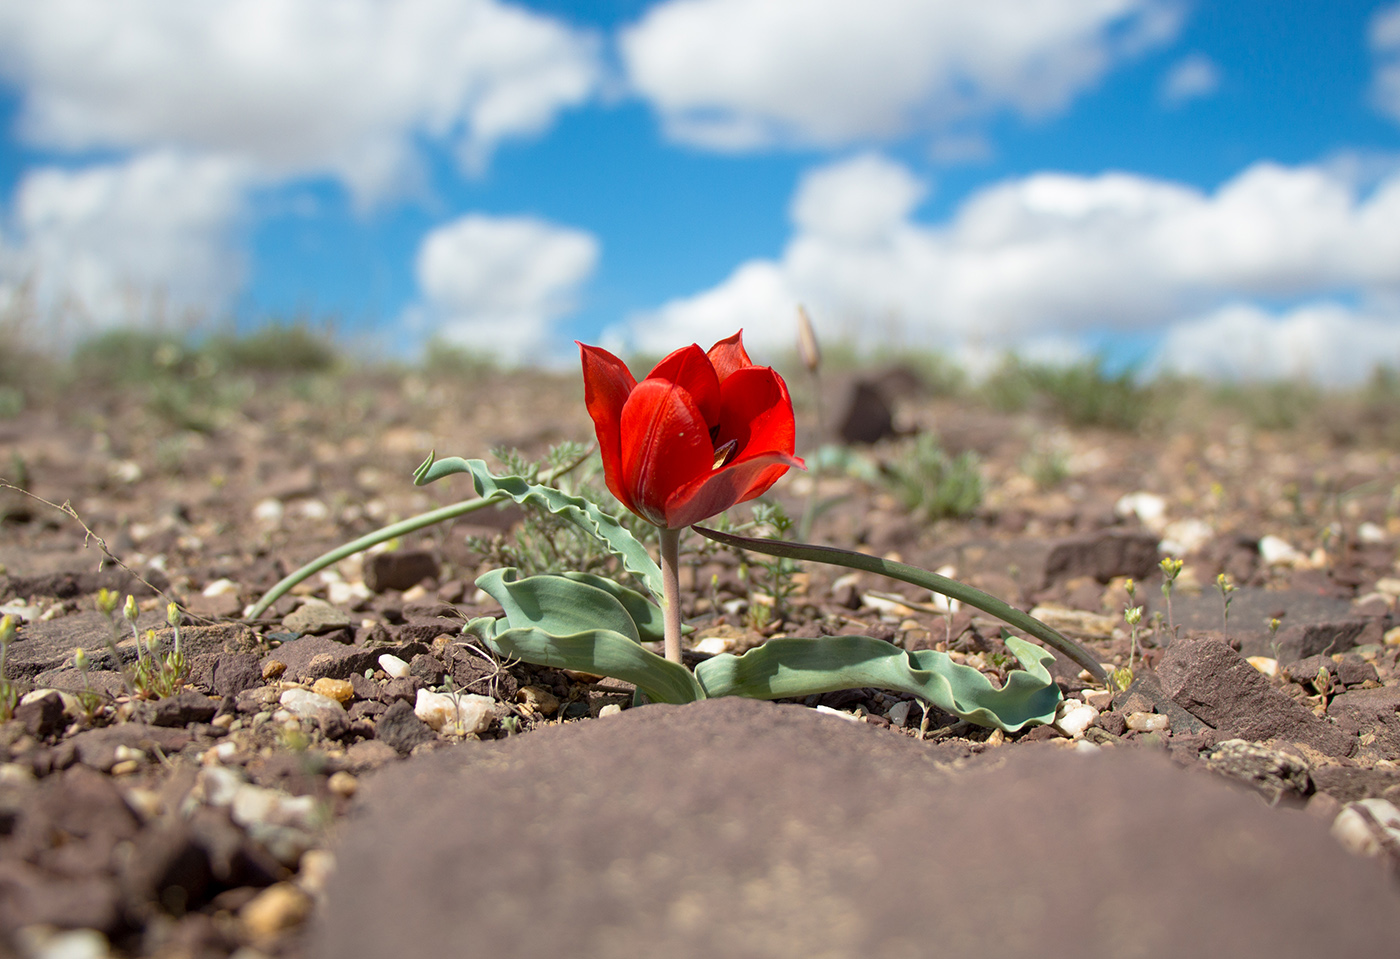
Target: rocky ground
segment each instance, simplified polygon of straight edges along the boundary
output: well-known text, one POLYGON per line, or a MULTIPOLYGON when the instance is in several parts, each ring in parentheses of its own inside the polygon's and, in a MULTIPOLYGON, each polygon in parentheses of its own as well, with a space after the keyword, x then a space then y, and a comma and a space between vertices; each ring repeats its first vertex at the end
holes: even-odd
MULTIPOLYGON (((716 782, 740 796, 770 769, 807 831, 801 856, 781 843, 770 850, 763 894, 742 902, 696 893, 696 916, 739 910, 748 946, 703 936, 673 896, 668 954, 789 955, 805 938, 762 929, 760 902, 800 898, 828 843, 854 885, 822 884, 823 909, 856 924, 829 932, 830 954, 915 955, 886 934, 853 934, 882 898, 841 892, 878 881, 950 897, 1000 881, 961 862, 912 878, 894 835, 870 833, 871 863, 825 812, 801 818, 802 771, 814 750, 831 750, 820 790, 840 810, 843 789, 871 801, 859 755, 971 777, 992 792, 909 805, 925 786, 887 784, 902 829, 948 831, 971 806, 995 811, 972 827, 990 856, 1002 839, 1028 870, 1070 875, 1074 850, 996 826, 997 796, 1011 804, 1084 786, 1076 836, 1127 835, 1154 872, 1133 902, 1111 857, 1075 881, 1076 900, 1168 930, 1141 955, 1187 954, 1194 940, 1169 937, 1222 877, 1182 832, 1255 836, 1261 850, 1235 884, 1289 874, 1294 896, 1246 902, 1272 929, 1307 902, 1353 888, 1313 938, 1330 945, 1392 934, 1400 860, 1400 568, 1400 454, 1370 434, 1322 419, 1270 430, 1227 408, 1182 409, 1133 431, 1067 426, 1046 408, 1010 413, 918 392, 911 376, 879 375, 875 391, 828 383, 827 416, 845 420, 853 394, 865 397, 847 432, 870 443, 819 446, 807 384, 793 382, 812 472, 784 480, 774 492, 791 517, 814 516, 810 539, 899 558, 965 580, 1032 612, 1135 680, 1125 691, 1094 688, 1076 666, 1056 661, 1066 701, 1058 723, 1003 736, 876 689, 832 693, 790 706, 632 708, 631 688, 617 681, 497 661, 458 635, 463 619, 496 611, 472 581, 503 559, 546 566, 559 557, 599 561, 513 509, 476 512, 314 575, 254 621, 243 612, 290 569, 377 527, 469 496, 466 480, 414 488, 411 473, 428 452, 476 457, 503 443, 541 457, 552 444, 591 439, 576 378, 477 372, 447 381, 389 372, 314 375, 241 374, 173 404, 154 388, 75 385, 42 393, 0 423, 4 478, 34 494, 0 490, 0 604, 19 626, 4 665, 20 700, 0 732, 0 947, 25 956, 277 956, 377 954, 355 916, 382 893, 447 910, 443 862, 490 855, 495 882, 472 882, 470 915, 499 919, 491 954, 539 954, 552 908, 585 954, 646 949, 638 925, 612 918, 609 935, 585 928, 607 905, 571 896, 611 854, 556 825, 516 829, 511 848, 473 848, 481 834, 443 823, 442 786, 423 785, 421 813, 406 783, 463 782, 484 819, 504 828, 541 821, 522 796, 554 795, 582 823, 607 794, 569 769, 602 755, 709 756, 720 734, 762 751, 734 729, 776 728, 763 761, 694 785, 726 810, 716 782), (173 644, 166 603, 177 601, 186 670, 164 697, 127 687, 139 654, 125 618, 99 610, 99 590, 137 598, 137 630, 173 644), (986 492, 968 516, 937 517, 960 493, 928 477, 972 452, 986 492), (442 844, 405 865, 371 841, 418 824, 442 844), (1086 776, 1051 767, 1077 753, 1151 755, 1101 770, 1086 776), (821 711, 851 720, 855 741, 810 724, 821 711), (1185 562, 1167 602, 1159 562, 1166 554, 1185 562), (1143 796, 1111 784, 1166 777, 1143 796), (480 696, 448 709, 431 692, 480 696), (1210 774, 1178 780, 1171 763, 1210 774), (939 437, 943 461, 917 437, 939 437), (1142 606, 1136 630, 1123 613, 1142 606)), ((813 567, 783 577, 691 536, 685 582, 693 657, 752 647, 772 636, 869 633, 909 649, 938 648, 997 677, 1007 665, 997 622, 902 584, 813 567)), ((695 866, 717 876, 758 867, 722 856, 695 866)), ((608 875, 619 896, 645 877, 608 875)), ((445 943, 464 928, 458 916, 434 933, 445 943)), ((653 861, 656 882, 686 884, 653 861)), ((732 808, 725 828, 749 828, 732 808)))

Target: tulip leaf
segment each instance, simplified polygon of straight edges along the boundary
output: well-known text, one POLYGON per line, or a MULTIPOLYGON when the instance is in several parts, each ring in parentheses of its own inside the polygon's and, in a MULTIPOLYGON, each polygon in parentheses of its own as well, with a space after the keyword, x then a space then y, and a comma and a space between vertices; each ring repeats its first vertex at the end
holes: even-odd
POLYGON ((605 629, 592 629, 568 635, 554 635, 535 627, 505 629, 487 641, 499 655, 547 667, 573 670, 616 678, 633 684, 654 702, 685 703, 705 698, 704 691, 691 673, 683 667, 651 652, 623 634, 605 629))
MULTIPOLYGON (((664 642, 664 619, 662 609, 642 594, 605 577, 577 571, 565 571, 558 575, 606 591, 621 604, 633 622, 642 642, 664 642)), ((693 627, 683 626, 684 632, 693 632, 693 627)))
POLYGON ((617 519, 582 497, 572 496, 552 487, 530 483, 520 476, 494 476, 483 460, 454 457, 437 460, 431 453, 415 473, 414 484, 421 486, 455 473, 469 473, 479 497, 494 501, 508 497, 519 504, 545 509, 568 520, 603 543, 620 559, 627 570, 637 576, 656 598, 663 594, 660 569, 642 544, 617 519))
POLYGON ((910 652, 869 636, 837 636, 833 637, 773 639, 740 655, 722 654, 701 663, 694 672, 707 697, 737 695, 760 699, 793 698, 852 688, 874 687, 912 693, 973 724, 1014 732, 1029 724, 1050 724, 1062 695, 1046 668, 1054 655, 1027 641, 1008 636, 1004 643, 1024 668, 1008 672, 1006 684, 997 690, 978 669, 953 662, 947 654, 929 650, 910 652))
POLYGON ((609 631, 626 637, 635 644, 642 640, 637 625, 625 606, 608 590, 564 576, 543 574, 518 579, 515 567, 493 569, 477 579, 475 584, 502 605, 508 629, 535 628, 552 635, 568 635, 593 630, 609 631))
POLYGON ((1097 659, 1081 646, 1039 620, 982 590, 921 568, 854 551, 810 544, 744 537, 694 525, 695 531, 716 542, 769 555, 840 566, 875 573, 923 587, 993 615, 1031 635, 1060 652, 1087 671, 1101 684, 1107 684, 1107 674, 1097 659))

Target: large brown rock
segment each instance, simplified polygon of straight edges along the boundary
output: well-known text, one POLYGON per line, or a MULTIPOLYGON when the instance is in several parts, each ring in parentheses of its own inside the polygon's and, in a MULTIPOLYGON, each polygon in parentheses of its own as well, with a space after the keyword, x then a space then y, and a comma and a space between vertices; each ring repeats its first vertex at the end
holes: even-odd
POLYGON ((1268 680, 1226 643, 1208 636, 1172 641, 1155 671, 1164 691, 1179 705, 1226 737, 1257 741, 1281 739, 1305 745, 1326 755, 1344 757, 1356 749, 1356 737, 1315 715, 1301 704, 1271 686, 1268 680))
POLYGON ((855 956, 1036 957, 1052 954, 1143 957, 1385 955, 1400 938, 1400 898, 1374 863, 1349 856, 1328 836, 1325 824, 1295 811, 1267 808, 1257 797, 1145 751, 1118 750, 1085 757, 1049 746, 994 749, 971 767, 953 768, 952 754, 902 736, 788 706, 725 698, 683 706, 650 706, 605 719, 417 757, 376 774, 341 838, 326 909, 308 938, 314 958, 399 956, 409 941, 417 953, 526 957, 567 952, 570 956, 763 957, 855 956))

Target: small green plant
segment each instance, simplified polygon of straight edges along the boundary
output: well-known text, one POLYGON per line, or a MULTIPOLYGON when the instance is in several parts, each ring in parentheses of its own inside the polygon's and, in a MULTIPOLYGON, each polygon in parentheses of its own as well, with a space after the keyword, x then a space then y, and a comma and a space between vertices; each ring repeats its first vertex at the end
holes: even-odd
POLYGON ((950 458, 935 437, 921 433, 898 460, 883 467, 882 472, 890 488, 906 509, 920 518, 929 521, 946 518, 961 518, 971 515, 982 503, 983 483, 977 456, 971 450, 950 458))
POLYGON ((90 663, 85 650, 81 647, 75 647, 73 654, 73 662, 82 677, 83 683, 83 689, 76 695, 82 709, 86 722, 90 725, 102 708, 103 702, 102 695, 92 688, 89 676, 90 663))
POLYGON ((1230 583, 1225 573, 1221 572, 1216 577, 1216 587, 1222 598, 1223 607, 1222 612, 1222 631, 1227 642, 1229 638, 1228 627, 1229 610, 1233 598, 1232 594, 1236 591, 1237 587, 1230 583))
POLYGON ((8 649, 14 637, 16 630, 14 619, 9 613, 0 618, 0 722, 11 719, 18 697, 17 689, 8 678, 6 668, 8 649))
MULTIPOLYGON (((1130 656, 1128 667, 1129 671, 1133 669, 1139 647, 1138 635, 1143 613, 1143 605, 1130 605, 1125 610, 1124 614, 1125 620, 1129 626, 1131 635, 1130 656)), ((1130 604, 1136 599, 1136 585, 1133 579, 1129 578, 1125 584, 1130 604)))
POLYGON ((178 606, 172 602, 167 605, 167 622, 173 630, 172 649, 162 653, 155 631, 147 628, 144 640, 137 625, 139 610, 133 595, 128 595, 123 606, 123 618, 131 629, 137 656, 136 666, 130 670, 123 662, 115 640, 122 630, 115 618, 118 594, 102 588, 96 598, 97 608, 113 622, 113 631, 106 644, 121 674, 128 694, 135 698, 155 699, 172 695, 182 688, 187 671, 179 630, 180 616, 178 606))
POLYGON ((1279 630, 1281 626, 1281 620, 1277 617, 1271 617, 1268 623, 1270 635, 1270 647, 1273 654, 1273 658, 1277 661, 1279 656, 1280 645, 1277 636, 1279 630))
POLYGON ((1159 565, 1164 575, 1164 580, 1161 588, 1167 607, 1167 626, 1175 639, 1177 629, 1174 621, 1172 609, 1172 594, 1175 582, 1182 570, 1184 565, 1182 560, 1170 557, 1165 557, 1160 561, 1159 565))
MULTIPOLYGON (((751 597, 748 609, 748 625, 752 630, 761 631, 774 618, 781 620, 789 614, 790 599, 796 588, 794 575, 798 570, 797 563, 787 557, 764 556, 747 563, 741 560, 741 570, 760 570, 762 575, 756 577, 749 575, 751 584, 764 590, 771 599, 771 605, 756 601, 751 597)), ((779 504, 760 502, 753 505, 753 525, 768 532, 767 538, 782 540, 787 539, 795 524, 779 504)))

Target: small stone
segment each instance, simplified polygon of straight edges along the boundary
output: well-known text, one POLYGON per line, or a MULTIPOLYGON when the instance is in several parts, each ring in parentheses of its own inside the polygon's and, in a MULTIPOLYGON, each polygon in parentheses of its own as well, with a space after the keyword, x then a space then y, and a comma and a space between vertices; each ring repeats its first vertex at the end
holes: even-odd
POLYGON ((608 703, 601 707, 598 714, 599 718, 604 718, 622 714, 622 707, 616 703, 608 703))
POLYGON ((456 735, 478 734, 486 731, 497 716, 496 702, 490 698, 474 694, 454 694, 436 693, 426 689, 419 689, 413 713, 434 731, 444 731, 456 735))
POLYGON ((152 725, 170 727, 181 727, 191 723, 205 723, 213 718, 218 709, 218 703, 201 693, 194 690, 184 690, 177 694, 160 700, 156 703, 151 720, 152 725))
POLYGON ((248 934, 255 939, 270 939, 303 923, 311 911, 312 899, 304 892, 289 882, 280 882, 266 888, 251 900, 240 910, 239 917, 248 934))
POLYGON ((1140 732, 1160 732, 1167 731, 1170 727, 1170 718, 1166 715, 1139 711, 1129 713, 1126 718, 1126 723, 1129 730, 1140 732))
POLYGON ((397 679, 407 678, 410 674, 410 664, 396 655, 386 653, 379 656, 378 661, 379 665, 389 677, 397 679))
POLYGON ((279 699, 279 705, 297 717, 314 721, 322 710, 344 711, 339 701, 315 691, 297 688, 284 691, 279 699))
POLYGON ((1114 695, 1111 690, 1103 689, 1085 689, 1082 694, 1084 702, 1101 712, 1110 709, 1114 695))
POLYGON ((324 892, 325 885, 335 868, 335 858, 332 852, 322 849, 308 850, 302 858, 296 880, 299 887, 310 895, 319 896, 324 892))
POLYGON ((47 739, 61 732, 66 724, 64 704, 61 696, 57 690, 36 690, 23 698, 13 711, 13 718, 21 723, 30 736, 40 739, 47 739))
POLYGON ((1063 700, 1056 709, 1057 714, 1053 725, 1067 736, 1073 739, 1080 738, 1099 716, 1099 710, 1085 703, 1074 700, 1063 700))
POLYGON ((1304 556, 1290 544, 1281 538, 1273 535, 1267 535, 1259 539, 1258 548, 1261 561, 1267 566, 1293 566, 1304 560, 1304 556))
POLYGON ((326 697, 343 705, 354 698, 354 690, 352 684, 346 680, 323 677, 314 682, 311 689, 312 692, 326 697))
POLYGON ((286 671, 286 664, 276 659, 269 659, 262 664, 261 674, 264 681, 271 681, 280 677, 286 671))
POLYGON ((111 775, 120 777, 134 773, 140 769, 141 763, 137 760, 129 759, 119 761, 113 764, 109 771, 111 775))
POLYGON ((887 719, 896 727, 902 727, 906 725, 910 714, 913 708, 913 703, 906 701, 901 701, 894 704, 885 714, 887 719))
POLYGON ((282 620, 284 629, 304 635, 318 635, 352 627, 351 615, 341 609, 319 600, 309 600, 282 620))
POLYGON ((107 937, 102 932, 92 929, 75 929, 59 931, 48 925, 23 927, 16 932, 15 938, 22 954, 31 959, 108 959, 112 955, 107 937))
POLYGON ((422 550, 391 550, 371 555, 366 561, 364 570, 365 584, 370 591, 377 593, 390 589, 407 590, 416 586, 426 579, 437 579, 440 574, 439 564, 433 553, 422 550))
POLYGON ((1364 856, 1377 856, 1387 847, 1395 848, 1400 842, 1400 809, 1385 799, 1363 799, 1349 804, 1338 814, 1332 825, 1332 834, 1345 847, 1353 853, 1364 856))
POLYGON ((238 584, 227 578, 220 578, 208 584, 201 592, 202 596, 210 598, 238 594, 239 588, 238 584))
POLYGON ((730 652, 736 647, 733 639, 725 636, 710 636, 696 642, 692 647, 695 652, 707 655, 717 655, 730 652))
POLYGON ((260 523, 272 526, 280 524, 286 509, 278 499, 266 498, 256 504, 253 511, 253 519, 260 523))
POLYGON ((1271 657, 1259 656, 1250 656, 1246 661, 1257 670, 1272 679, 1278 675, 1279 671, 1279 664, 1277 660, 1271 657))
POLYGON ((430 727, 415 715, 414 707, 405 700, 395 700, 376 721, 376 741, 386 744, 402 755, 408 755, 415 746, 435 740, 436 735, 430 727))
POLYGON ((1149 529, 1160 530, 1164 527, 1167 503, 1164 497, 1147 491, 1139 491, 1122 496, 1115 504, 1114 511, 1117 516, 1124 519, 1135 518, 1149 529))
POLYGON ((539 686, 525 686, 518 689, 515 700, 526 705, 539 714, 546 716, 553 716, 557 711, 561 701, 549 691, 539 686))
POLYGON ((327 779, 327 786, 332 793, 347 798, 353 797, 358 787, 358 781, 354 775, 341 769, 333 774, 327 779))

